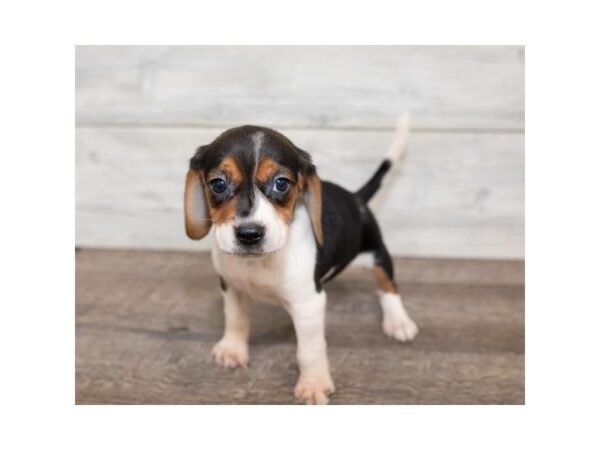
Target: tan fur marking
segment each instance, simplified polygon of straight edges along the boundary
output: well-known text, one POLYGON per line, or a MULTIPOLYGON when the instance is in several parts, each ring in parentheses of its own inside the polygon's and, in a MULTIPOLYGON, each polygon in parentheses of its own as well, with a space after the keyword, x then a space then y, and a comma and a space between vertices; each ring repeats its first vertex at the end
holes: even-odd
POLYGON ((304 190, 306 181, 304 176, 300 175, 298 178, 298 187, 301 191, 304 190))
POLYGON ((210 172, 208 179, 209 182, 213 178, 218 176, 219 172, 221 172, 226 175, 228 179, 232 181, 234 184, 239 185, 243 178, 242 172, 234 159, 230 157, 228 157, 223 159, 223 160, 217 169, 210 172))
POLYGON ((394 281, 391 279, 389 277, 382 267, 376 266, 372 269, 378 286, 381 291, 388 293, 397 293, 398 291, 397 287, 394 281))
MULTIPOLYGON (((218 168, 210 172, 208 176, 208 180, 224 175, 235 185, 239 185, 243 179, 243 174, 235 160, 231 156, 223 159, 218 168)), ((221 224, 234 219, 236 214, 237 203, 237 198, 233 198, 219 205, 215 206, 209 205, 210 217, 216 223, 221 224)), ((211 195, 209 187, 205 185, 206 194, 208 198, 211 195)))
POLYGON ((204 182, 202 174, 189 169, 186 176, 184 199, 184 213, 186 233, 190 239, 198 240, 204 237, 209 231, 211 227, 211 222, 209 219, 205 193, 203 189, 204 182))
POLYGON ((219 205, 214 207, 210 206, 210 215, 213 221, 218 224, 222 224, 231 220, 235 218, 238 201, 237 198, 233 198, 219 205))
POLYGON ((280 166, 276 162, 269 158, 263 158, 260 162, 257 168, 256 175, 256 179, 261 183, 266 183, 274 176, 279 172, 280 166))
POLYGON ((321 217, 322 209, 321 186, 320 178, 316 175, 312 175, 306 178, 307 190, 307 201, 308 211, 311 219, 313 230, 317 241, 321 246, 323 243, 323 237, 321 217))
MULTIPOLYGON (((273 160, 269 158, 264 158, 259 163, 256 173, 256 180, 261 184, 265 184, 279 174, 291 180, 292 176, 287 169, 283 168, 273 160)), ((293 214, 299 192, 299 187, 296 185, 291 185, 284 204, 273 202, 273 206, 278 214, 284 222, 289 224, 293 218, 293 214)))
POLYGON ((281 204, 273 203, 276 211, 285 223, 289 224, 292 220, 295 207, 299 192, 299 188, 295 185, 291 185, 289 191, 287 195, 287 199, 285 204, 281 204))

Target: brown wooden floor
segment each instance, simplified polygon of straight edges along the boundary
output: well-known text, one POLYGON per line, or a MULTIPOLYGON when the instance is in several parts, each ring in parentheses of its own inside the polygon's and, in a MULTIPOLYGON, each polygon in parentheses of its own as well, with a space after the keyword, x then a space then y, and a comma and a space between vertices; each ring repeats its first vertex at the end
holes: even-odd
MULTIPOLYGON (((280 404, 293 403, 292 391, 296 380, 295 340, 291 321, 282 308, 255 302, 252 308, 251 362, 249 369, 232 371, 219 368, 210 362, 210 350, 222 333, 223 317, 217 279, 208 254, 158 251, 82 250, 76 253, 76 404, 280 404)), ((396 274, 408 310, 420 328, 420 334, 412 344, 400 344, 385 338, 380 329, 380 313, 370 272, 354 266, 325 287, 328 293, 327 332, 330 364, 337 391, 330 401, 334 404, 524 404, 524 262, 412 259, 396 259, 396 274)))

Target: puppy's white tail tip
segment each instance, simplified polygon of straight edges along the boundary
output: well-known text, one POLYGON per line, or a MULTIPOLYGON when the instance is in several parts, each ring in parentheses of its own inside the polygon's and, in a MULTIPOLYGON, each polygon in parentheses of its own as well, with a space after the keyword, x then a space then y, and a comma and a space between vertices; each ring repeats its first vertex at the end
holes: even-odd
POLYGON ((407 146, 410 127, 410 117, 408 113, 404 113, 398 118, 394 137, 389 149, 386 157, 392 162, 392 164, 400 160, 407 146))

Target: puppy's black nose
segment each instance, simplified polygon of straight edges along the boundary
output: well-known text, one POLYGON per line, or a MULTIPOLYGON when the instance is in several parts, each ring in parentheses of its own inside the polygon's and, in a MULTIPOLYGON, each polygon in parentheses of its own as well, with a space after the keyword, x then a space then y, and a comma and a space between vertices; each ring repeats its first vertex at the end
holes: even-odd
POLYGON ((239 242, 244 245, 253 245, 258 243, 264 236, 264 227, 258 224, 250 223, 252 224, 247 224, 236 227, 235 232, 236 237, 239 242))

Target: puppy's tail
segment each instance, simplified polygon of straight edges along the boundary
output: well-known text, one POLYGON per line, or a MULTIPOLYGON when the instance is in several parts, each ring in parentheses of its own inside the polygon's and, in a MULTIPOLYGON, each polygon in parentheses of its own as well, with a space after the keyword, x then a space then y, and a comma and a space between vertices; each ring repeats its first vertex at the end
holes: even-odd
POLYGON ((383 178, 393 165, 399 161, 403 154, 407 146, 410 123, 408 114, 404 113, 397 121, 396 130, 393 140, 386 157, 374 174, 364 186, 359 189, 356 193, 365 203, 369 201, 380 188, 383 178))

